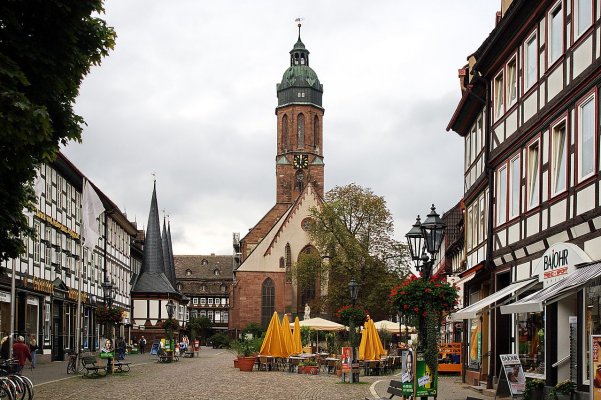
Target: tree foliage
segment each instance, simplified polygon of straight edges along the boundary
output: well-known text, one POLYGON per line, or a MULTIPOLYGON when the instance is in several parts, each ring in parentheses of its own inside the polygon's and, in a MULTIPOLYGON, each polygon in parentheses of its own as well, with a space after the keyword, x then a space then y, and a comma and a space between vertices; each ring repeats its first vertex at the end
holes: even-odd
POLYGON ((83 79, 93 65, 99 65, 102 59, 114 46, 116 35, 113 29, 106 26, 105 21, 95 16, 103 11, 103 0, 5 0, 0 3, 0 194, 0 260, 17 257, 25 249, 22 238, 33 237, 34 233, 23 213, 24 209, 33 210, 36 198, 32 186, 38 167, 43 163, 52 161, 59 150, 59 145, 72 140, 81 140, 83 118, 73 112, 73 106, 83 79))
MULTIPOLYGON (((370 310, 372 318, 377 319, 387 318, 396 313, 394 306, 387 300, 391 289, 400 282, 401 278, 408 274, 407 253, 405 246, 393 238, 394 230, 392 216, 383 197, 375 195, 370 189, 354 184, 334 188, 325 195, 325 202, 322 207, 311 210, 312 223, 309 228, 309 233, 319 252, 327 260, 320 265, 322 275, 327 276, 328 286, 328 294, 324 300, 327 312, 333 313, 343 305, 349 304, 348 283, 352 277, 360 284, 358 303, 370 310)), ((302 259, 296 266, 295 277, 305 279, 315 274, 316 260, 311 260, 311 264, 302 259)))

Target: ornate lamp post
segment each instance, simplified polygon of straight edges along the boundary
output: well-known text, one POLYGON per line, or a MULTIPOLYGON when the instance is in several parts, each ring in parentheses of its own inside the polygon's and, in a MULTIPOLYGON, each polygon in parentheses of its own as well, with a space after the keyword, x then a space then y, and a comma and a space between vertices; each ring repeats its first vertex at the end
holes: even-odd
MULTIPOLYGON (((104 303, 108 309, 112 308, 113 301, 116 296, 116 291, 112 282, 107 278, 101 285, 103 291, 104 299, 103 297, 104 303)), ((105 327, 106 331, 107 338, 112 339, 112 327, 107 323, 105 327)))
MULTIPOLYGON (((436 211, 434 204, 433 204, 430 212, 427 216, 424 222, 420 222, 420 217, 418 216, 415 223, 406 235, 411 256, 416 268, 421 274, 421 279, 427 281, 431 278, 435 255, 439 252, 446 226, 436 211)), ((428 345, 427 336, 427 332, 424 315, 421 312, 418 317, 419 325, 417 352, 423 352, 428 345)))
MULTIPOLYGON (((351 377, 350 382, 355 383, 359 382, 359 374, 355 374, 353 371, 353 365, 357 362, 356 358, 355 337, 355 330, 353 318, 349 318, 349 326, 350 338, 352 350, 351 373, 351 377)), ((353 277, 348 285, 349 290, 353 309, 354 309, 357 298, 358 297, 359 285, 353 277)))

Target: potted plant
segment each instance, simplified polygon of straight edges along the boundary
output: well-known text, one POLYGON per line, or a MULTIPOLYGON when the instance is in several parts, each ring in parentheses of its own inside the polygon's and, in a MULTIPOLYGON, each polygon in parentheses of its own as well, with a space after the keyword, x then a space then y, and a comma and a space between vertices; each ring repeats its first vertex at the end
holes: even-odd
POLYGON ((300 362, 298 368, 299 373, 304 374, 309 374, 316 375, 318 372, 318 363, 315 361, 311 359, 307 359, 300 362))
POLYGON ((552 400, 571 399, 573 394, 576 390, 576 383, 570 380, 565 380, 556 384, 549 392, 548 397, 547 395, 548 400, 552 400))
POLYGON ((545 385, 545 381, 540 379, 527 379, 526 381, 525 388, 523 396, 523 400, 543 400, 543 390, 545 385))
POLYGON ((238 340, 231 343, 231 348, 235 350, 238 354, 237 361, 237 367, 242 371, 251 372, 256 360, 256 354, 260 347, 260 343, 257 339, 247 338, 242 339, 238 340))

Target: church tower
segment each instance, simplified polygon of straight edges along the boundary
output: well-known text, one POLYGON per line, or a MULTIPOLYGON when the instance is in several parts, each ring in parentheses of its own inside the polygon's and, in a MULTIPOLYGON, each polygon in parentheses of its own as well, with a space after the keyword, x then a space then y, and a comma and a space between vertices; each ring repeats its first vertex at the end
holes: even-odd
POLYGON ((309 63, 309 52, 300 39, 300 22, 298 39, 290 53, 290 67, 284 72, 281 83, 277 84, 278 105, 275 111, 277 117, 276 200, 278 204, 294 202, 310 182, 322 198, 324 193, 323 130, 323 119, 324 111, 322 104, 323 86, 309 63))

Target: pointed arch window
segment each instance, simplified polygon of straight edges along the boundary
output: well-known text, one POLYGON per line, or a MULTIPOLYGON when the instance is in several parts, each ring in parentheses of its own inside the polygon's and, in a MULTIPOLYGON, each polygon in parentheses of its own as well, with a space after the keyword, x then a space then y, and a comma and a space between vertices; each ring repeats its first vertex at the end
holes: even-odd
POLYGON ((286 280, 287 284, 292 282, 291 273, 292 262, 291 257, 291 250, 290 245, 288 242, 285 247, 285 264, 286 280))
POLYGON ((263 326, 268 326, 272 315, 275 310, 275 286, 273 281, 271 278, 267 278, 262 285, 262 299, 261 318, 261 322, 263 326))
MULTIPOLYGON (((317 277, 313 277, 310 281, 306 282, 300 289, 300 305, 310 304, 315 300, 316 296, 316 289, 318 282, 317 277)), ((301 257, 303 253, 304 254, 319 254, 316 248, 308 244, 301 252, 301 257)))
POLYGON ((316 149, 319 148, 320 144, 319 137, 320 139, 319 119, 318 116, 314 116, 313 132, 314 136, 313 141, 314 146, 316 149))
POLYGON ((298 148, 304 148, 305 122, 304 113, 303 115, 302 113, 298 115, 297 130, 297 140, 298 148))
POLYGON ((282 119, 282 150, 287 152, 288 148, 289 129, 288 126, 288 118, 286 114, 285 114, 282 119))

